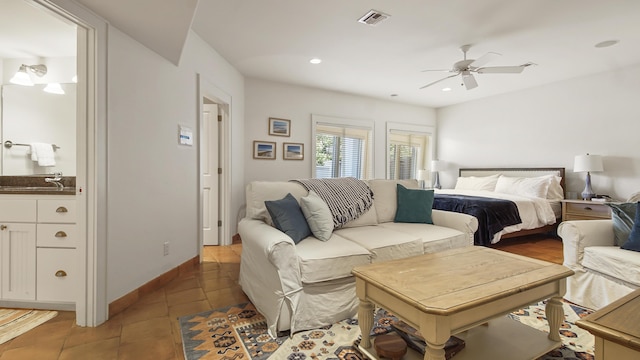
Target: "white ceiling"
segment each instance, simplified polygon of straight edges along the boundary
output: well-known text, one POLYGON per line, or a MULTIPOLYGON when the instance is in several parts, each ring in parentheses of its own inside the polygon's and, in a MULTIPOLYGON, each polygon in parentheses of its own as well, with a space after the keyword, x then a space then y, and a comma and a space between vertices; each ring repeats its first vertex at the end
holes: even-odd
MULTIPOLYGON (((426 106, 439 107, 586 75, 622 68, 640 63, 640 0, 407 0, 396 1, 380 0, 201 0, 196 4, 196 0, 109 0, 76 0, 109 20, 115 26, 171 61, 177 64, 189 27, 214 48, 245 76, 363 95, 426 106), (477 58, 488 52, 496 52, 503 55, 486 66, 518 65, 528 62, 537 63, 520 74, 477 74, 478 88, 465 91, 458 76, 421 91, 417 88, 449 74, 420 72, 425 69, 447 69, 463 57, 459 46, 472 43, 468 58, 477 58), (356 21, 372 8, 392 15, 389 19, 373 28, 356 21), (606 40, 619 40, 619 44, 606 48, 595 48, 595 44, 606 40), (324 60, 321 65, 312 65, 307 61, 314 56, 324 60), (445 85, 454 89, 449 92, 440 91, 445 85)), ((5 14, 4 3, 23 0, 0 0, 0 14, 5 14)), ((0 37, 0 49, 5 47, 0 37)))

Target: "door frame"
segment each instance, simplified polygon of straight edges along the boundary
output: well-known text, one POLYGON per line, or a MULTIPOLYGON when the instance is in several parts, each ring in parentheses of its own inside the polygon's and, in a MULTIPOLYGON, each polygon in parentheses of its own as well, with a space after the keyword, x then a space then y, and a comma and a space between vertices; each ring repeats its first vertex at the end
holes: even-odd
POLYGON ((231 136, 231 127, 228 120, 231 119, 231 109, 232 97, 209 81, 198 73, 196 82, 197 86, 197 102, 198 106, 197 117, 197 141, 198 145, 197 158, 198 177, 197 178, 197 207, 198 219, 197 223, 198 229, 198 249, 200 260, 202 263, 204 240, 203 230, 202 177, 203 173, 201 163, 201 150, 203 126, 203 117, 204 103, 203 98, 207 98, 217 104, 219 108, 219 113, 222 117, 222 122, 219 133, 219 138, 221 142, 219 149, 219 165, 223 170, 219 180, 219 190, 218 198, 220 211, 218 216, 223 223, 219 232, 219 245, 227 245, 231 244, 230 223, 230 187, 230 175, 231 177, 230 165, 231 164, 229 147, 231 136))
POLYGON ((31 0, 36 4, 45 8, 77 24, 79 31, 77 57, 78 79, 77 130, 76 165, 76 198, 79 216, 76 224, 80 238, 87 239, 77 247, 78 257, 78 269, 83 270, 79 277, 81 282, 76 303, 76 323, 81 326, 96 327, 108 319, 107 282, 106 214, 107 148, 106 108, 107 88, 107 22, 84 7, 70 0, 31 0))

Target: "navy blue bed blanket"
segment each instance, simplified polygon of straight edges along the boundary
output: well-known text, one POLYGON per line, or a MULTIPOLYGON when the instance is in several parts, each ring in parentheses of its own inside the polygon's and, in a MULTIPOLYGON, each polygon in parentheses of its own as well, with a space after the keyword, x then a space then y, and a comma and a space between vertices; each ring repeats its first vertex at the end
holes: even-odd
POLYGON ((478 229, 474 236, 474 244, 479 245, 486 246, 490 245, 494 235, 506 227, 522 223, 516 204, 508 200, 463 195, 443 194, 436 194, 434 200, 433 209, 450 211, 468 214, 478 218, 478 229))

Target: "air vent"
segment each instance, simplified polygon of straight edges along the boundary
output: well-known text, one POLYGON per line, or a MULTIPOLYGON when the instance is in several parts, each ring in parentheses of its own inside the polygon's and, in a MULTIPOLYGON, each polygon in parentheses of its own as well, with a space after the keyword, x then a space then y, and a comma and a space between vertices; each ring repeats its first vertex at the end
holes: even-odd
POLYGON ((389 18, 391 16, 389 15, 373 9, 372 9, 358 20, 358 22, 372 26, 376 26, 381 22, 389 18))

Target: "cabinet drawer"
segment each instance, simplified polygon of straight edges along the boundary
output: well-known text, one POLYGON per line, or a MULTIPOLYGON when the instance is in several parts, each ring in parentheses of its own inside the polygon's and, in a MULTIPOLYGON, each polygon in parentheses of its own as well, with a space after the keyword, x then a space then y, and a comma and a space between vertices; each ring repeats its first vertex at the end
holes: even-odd
POLYGON ((566 208, 567 218, 570 215, 576 215, 580 217, 589 218, 610 218, 610 209, 608 206, 601 204, 595 204, 573 203, 567 203, 566 208))
POLYGON ((46 199, 44 200, 38 200, 38 223, 76 223, 76 200, 62 200, 46 199))
POLYGON ((76 268, 76 249, 37 248, 37 278, 36 299, 39 301, 48 301, 75 302, 77 297, 78 279, 76 268))
POLYGON ((14 199, 2 199, 0 202, 0 221, 5 222, 36 222, 36 200, 14 199))
POLYGON ((37 224, 37 246, 42 247, 73 248, 77 247, 77 241, 76 224, 37 224))

